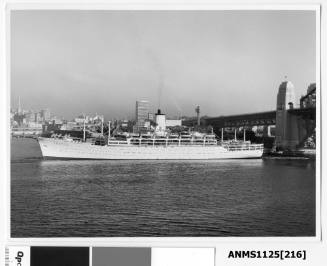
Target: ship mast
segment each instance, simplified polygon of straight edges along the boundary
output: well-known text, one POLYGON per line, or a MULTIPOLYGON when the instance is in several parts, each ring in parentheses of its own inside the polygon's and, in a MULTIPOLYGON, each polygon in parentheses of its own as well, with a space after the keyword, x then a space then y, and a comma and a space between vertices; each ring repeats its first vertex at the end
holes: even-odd
POLYGON ((103 137, 103 124, 104 120, 102 115, 101 122, 101 133, 103 137))
POLYGON ((109 146, 109 142, 111 135, 110 131, 111 129, 111 121, 108 121, 108 144, 109 146))
POLYGON ((86 120, 85 115, 84 113, 83 129, 83 140, 85 143, 86 139, 86 134, 85 123, 85 118, 86 120))

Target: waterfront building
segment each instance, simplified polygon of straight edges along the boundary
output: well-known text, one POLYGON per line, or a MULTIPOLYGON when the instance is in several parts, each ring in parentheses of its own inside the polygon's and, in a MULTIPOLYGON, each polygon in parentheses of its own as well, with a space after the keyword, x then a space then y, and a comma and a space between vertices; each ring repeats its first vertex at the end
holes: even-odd
POLYGON ((85 120, 85 123, 89 123, 89 116, 80 115, 73 120, 77 123, 84 123, 85 120))
POLYGON ((153 113, 149 113, 148 116, 148 120, 150 121, 154 121, 154 119, 155 115, 153 113))
POLYGON ((127 128, 128 126, 129 121, 125 119, 126 120, 122 120, 120 125, 121 125, 122 128, 127 128))
POLYGON ((122 119, 124 120, 120 120, 117 127, 121 130, 125 132, 136 132, 137 130, 138 129, 134 128, 135 124, 134 126, 134 121, 126 119, 122 119))
POLYGON ((61 126, 61 130, 78 130, 80 129, 77 123, 73 121, 68 121, 61 126))
POLYGON ((136 131, 138 131, 142 128, 146 128, 146 121, 148 120, 149 112, 149 102, 144 100, 138 100, 140 101, 136 101, 136 114, 135 112, 136 120, 136 131))
POLYGON ((169 127, 182 126, 182 120, 178 119, 166 119, 166 127, 169 127))
POLYGON ((50 121, 51 117, 51 114, 49 109, 45 109, 41 110, 41 116, 43 121, 50 121))
POLYGON ((35 122, 40 123, 44 120, 43 119, 41 115, 41 112, 36 112, 34 113, 35 117, 35 122))
POLYGON ((25 115, 25 118, 27 123, 33 122, 37 122, 35 120, 35 113, 31 111, 29 113, 28 111, 25 115))
POLYGON ((147 101, 141 100, 143 101, 136 101, 136 123, 141 126, 142 126, 144 122, 148 119, 149 111, 149 102, 147 101))
POLYGON ((28 128, 40 129, 41 131, 42 127, 42 123, 34 122, 30 122, 32 121, 28 122, 27 123, 28 128))

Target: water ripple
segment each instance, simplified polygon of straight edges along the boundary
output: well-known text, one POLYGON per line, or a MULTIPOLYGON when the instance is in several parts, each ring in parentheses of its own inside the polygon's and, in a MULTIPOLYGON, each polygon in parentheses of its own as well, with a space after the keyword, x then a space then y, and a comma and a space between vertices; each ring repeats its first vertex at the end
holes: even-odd
POLYGON ((315 232, 315 172, 314 163, 305 161, 297 162, 250 160, 198 161, 73 161, 45 161, 33 158, 19 155, 19 160, 13 160, 11 166, 11 219, 12 237, 105 237, 128 236, 313 236, 315 232))

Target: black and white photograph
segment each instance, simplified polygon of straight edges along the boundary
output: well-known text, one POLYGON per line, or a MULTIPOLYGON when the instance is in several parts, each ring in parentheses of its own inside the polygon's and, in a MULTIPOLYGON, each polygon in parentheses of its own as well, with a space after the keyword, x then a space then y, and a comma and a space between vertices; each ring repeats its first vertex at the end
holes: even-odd
POLYGON ((104 237, 317 237, 317 215, 319 211, 317 198, 319 179, 316 174, 320 148, 320 121, 316 117, 320 107, 320 71, 317 67, 317 44, 320 40, 317 24, 317 9, 266 9, 188 10, 123 10, 13 9, 9 11, 10 85, 10 238, 104 237))

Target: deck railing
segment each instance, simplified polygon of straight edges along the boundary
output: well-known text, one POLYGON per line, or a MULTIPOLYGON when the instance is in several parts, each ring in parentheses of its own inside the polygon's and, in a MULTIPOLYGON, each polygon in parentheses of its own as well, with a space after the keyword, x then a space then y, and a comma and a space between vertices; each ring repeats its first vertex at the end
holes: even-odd
POLYGON ((214 139, 198 139, 170 138, 131 138, 124 141, 120 141, 112 139, 113 140, 109 140, 108 144, 111 145, 124 145, 131 144, 129 145, 148 146, 210 146, 217 145, 217 141, 214 139))
POLYGON ((233 144, 235 145, 223 145, 223 147, 229 151, 240 151, 257 150, 263 150, 263 144, 251 144, 241 145, 237 145, 233 144))

